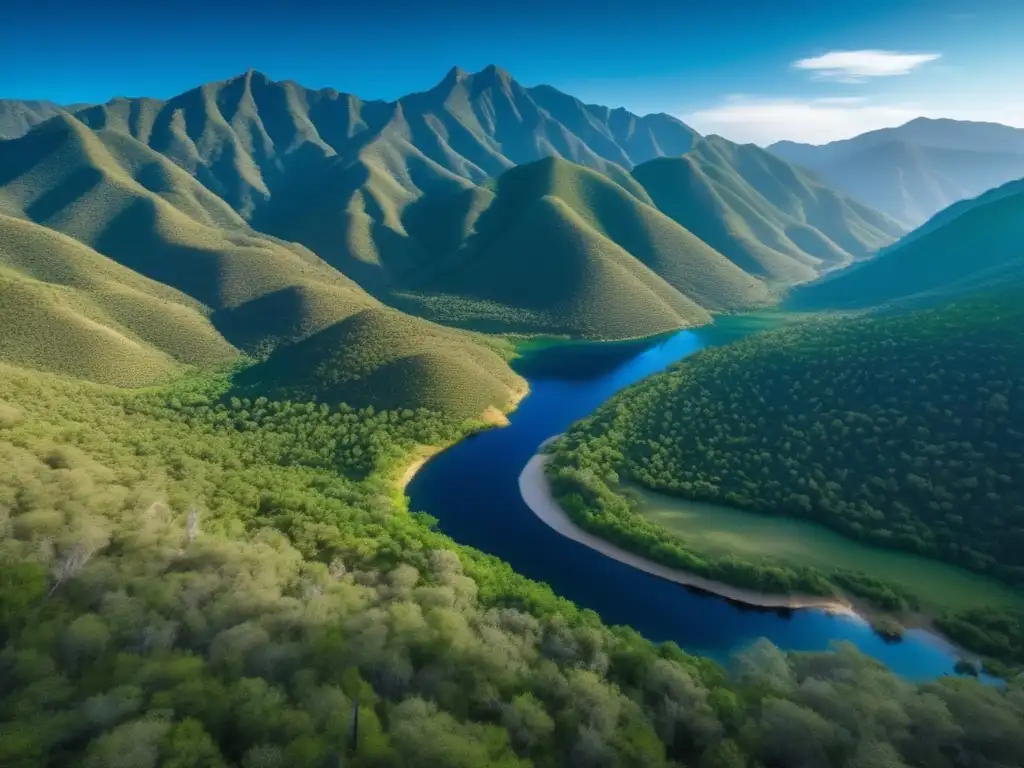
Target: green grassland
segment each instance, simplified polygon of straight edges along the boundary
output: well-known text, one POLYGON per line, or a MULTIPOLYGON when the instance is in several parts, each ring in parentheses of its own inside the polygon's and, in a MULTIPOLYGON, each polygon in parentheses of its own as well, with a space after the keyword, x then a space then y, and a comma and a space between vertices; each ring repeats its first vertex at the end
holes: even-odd
POLYGON ((863 544, 815 522, 747 511, 710 503, 693 501, 637 489, 626 489, 625 493, 635 502, 638 513, 682 539, 697 554, 710 557, 736 556, 770 565, 808 567, 823 571, 838 569, 863 572, 884 582, 896 585, 901 593, 910 594, 924 611, 934 614, 990 606, 1024 609, 1024 594, 998 581, 919 555, 863 544))

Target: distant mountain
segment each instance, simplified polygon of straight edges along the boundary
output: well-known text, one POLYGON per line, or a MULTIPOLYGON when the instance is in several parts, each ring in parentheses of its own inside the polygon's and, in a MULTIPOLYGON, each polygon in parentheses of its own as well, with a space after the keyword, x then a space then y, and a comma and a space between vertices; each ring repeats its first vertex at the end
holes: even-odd
POLYGON ((895 301, 920 300, 938 296, 954 296, 983 287, 1024 279, 1024 182, 1024 178, 975 199, 954 205, 871 261, 796 290, 788 302, 793 306, 804 309, 870 307, 895 301))
POLYGON ((815 171, 824 182, 837 188, 909 225, 921 224, 938 211, 959 200, 974 197, 989 189, 1024 175, 1024 130, 998 124, 919 118, 899 127, 874 131, 846 140, 819 146, 786 142, 775 143, 767 149, 782 159, 815 171))
POLYGON ((64 110, 58 105, 48 101, 18 100, 0 99, 0 140, 18 138, 22 136, 34 127, 64 110))

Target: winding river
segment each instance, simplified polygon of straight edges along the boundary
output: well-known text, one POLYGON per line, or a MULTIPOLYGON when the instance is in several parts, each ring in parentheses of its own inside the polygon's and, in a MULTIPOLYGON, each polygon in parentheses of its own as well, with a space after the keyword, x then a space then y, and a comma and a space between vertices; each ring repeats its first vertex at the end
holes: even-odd
POLYGON ((565 430, 572 422, 588 414, 617 391, 707 346, 724 344, 772 321, 743 317, 721 319, 713 326, 644 342, 617 344, 561 344, 530 349, 515 365, 530 382, 531 392, 510 416, 510 426, 476 434, 429 460, 407 486, 411 509, 424 511, 439 519, 441 530, 460 542, 502 558, 523 575, 550 584, 555 592, 597 612, 607 624, 629 624, 652 641, 672 640, 686 650, 725 661, 733 652, 764 636, 786 650, 824 650, 834 641, 847 640, 910 680, 922 680, 952 673, 957 656, 941 639, 923 630, 908 630, 901 642, 887 643, 860 620, 813 609, 789 610, 752 609, 663 580, 614 560, 557 533, 535 516, 522 500, 517 483, 521 471, 544 440, 565 430))

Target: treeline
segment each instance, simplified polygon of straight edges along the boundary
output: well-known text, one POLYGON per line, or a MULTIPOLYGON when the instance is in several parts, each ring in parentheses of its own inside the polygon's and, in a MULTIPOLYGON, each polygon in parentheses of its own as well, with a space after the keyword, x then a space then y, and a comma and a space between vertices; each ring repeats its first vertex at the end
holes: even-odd
POLYGON ((763 765, 908 766, 1016 765, 1024 761, 1024 690, 1014 682, 1004 691, 953 678, 918 688, 847 646, 836 653, 787 655, 764 643, 744 654, 729 671, 671 645, 654 646, 626 628, 611 628, 492 558, 454 544, 406 508, 391 482, 416 443, 443 444, 470 427, 424 412, 380 412, 308 404, 224 398, 227 382, 204 378, 168 391, 134 394, 3 368, 0 392, 0 766, 321 768, 330 765, 432 768, 495 766, 699 766, 723 768, 763 765))
MULTIPOLYGON (((662 492, 766 513, 806 517, 869 544, 913 551, 1024 585, 1024 333, 1024 306, 1010 290, 899 316, 836 319, 796 325, 702 353, 616 396, 557 443, 549 470, 564 503, 581 524, 661 561, 700 572, 723 572, 721 565, 697 562, 682 540, 635 514, 618 493, 620 483, 631 483, 662 492)), ((774 585, 827 594, 819 573, 736 566, 727 562, 726 580, 764 590, 774 585)), ((908 599, 891 587, 855 574, 829 573, 828 581, 888 607, 899 607, 908 599)), ((1001 647, 1001 643, 975 642, 970 647, 1001 647)))

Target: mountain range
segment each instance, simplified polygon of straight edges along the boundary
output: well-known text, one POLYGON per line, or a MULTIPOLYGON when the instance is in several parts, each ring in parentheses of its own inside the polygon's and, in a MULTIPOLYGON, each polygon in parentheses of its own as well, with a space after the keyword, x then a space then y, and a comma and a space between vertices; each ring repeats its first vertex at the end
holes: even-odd
POLYGON ((901 126, 873 131, 849 139, 818 146, 784 141, 769 146, 768 150, 782 159, 811 170, 824 182, 912 227, 921 224, 942 209, 960 200, 972 198, 992 188, 1024 176, 1024 130, 998 124, 938 119, 918 118, 901 126))
MULTIPOLYGON (((0 313, 12 330, 0 343, 0 359, 119 385, 149 384, 185 367, 225 362, 244 352, 320 367, 330 395, 373 403, 380 389, 367 385, 381 366, 400 366, 426 381, 418 404, 438 403, 450 368, 492 395, 484 405, 503 409, 521 386, 497 351, 469 331, 552 333, 591 338, 631 338, 706 323, 712 314, 770 305, 789 287, 868 257, 905 233, 900 225, 758 147, 700 135, 677 119, 585 104, 548 86, 525 88, 497 67, 471 74, 454 68, 435 88, 390 102, 367 101, 331 90, 312 90, 253 72, 194 89, 171 99, 119 98, 102 105, 63 108, 5 104, 5 114, 27 116, 0 146, 0 313), (342 339, 365 339, 368 326, 397 354, 381 356, 368 347, 359 377, 329 351, 342 339), (303 344, 291 359, 282 348, 303 344)), ((286 388, 288 377, 266 374, 286 388)))

